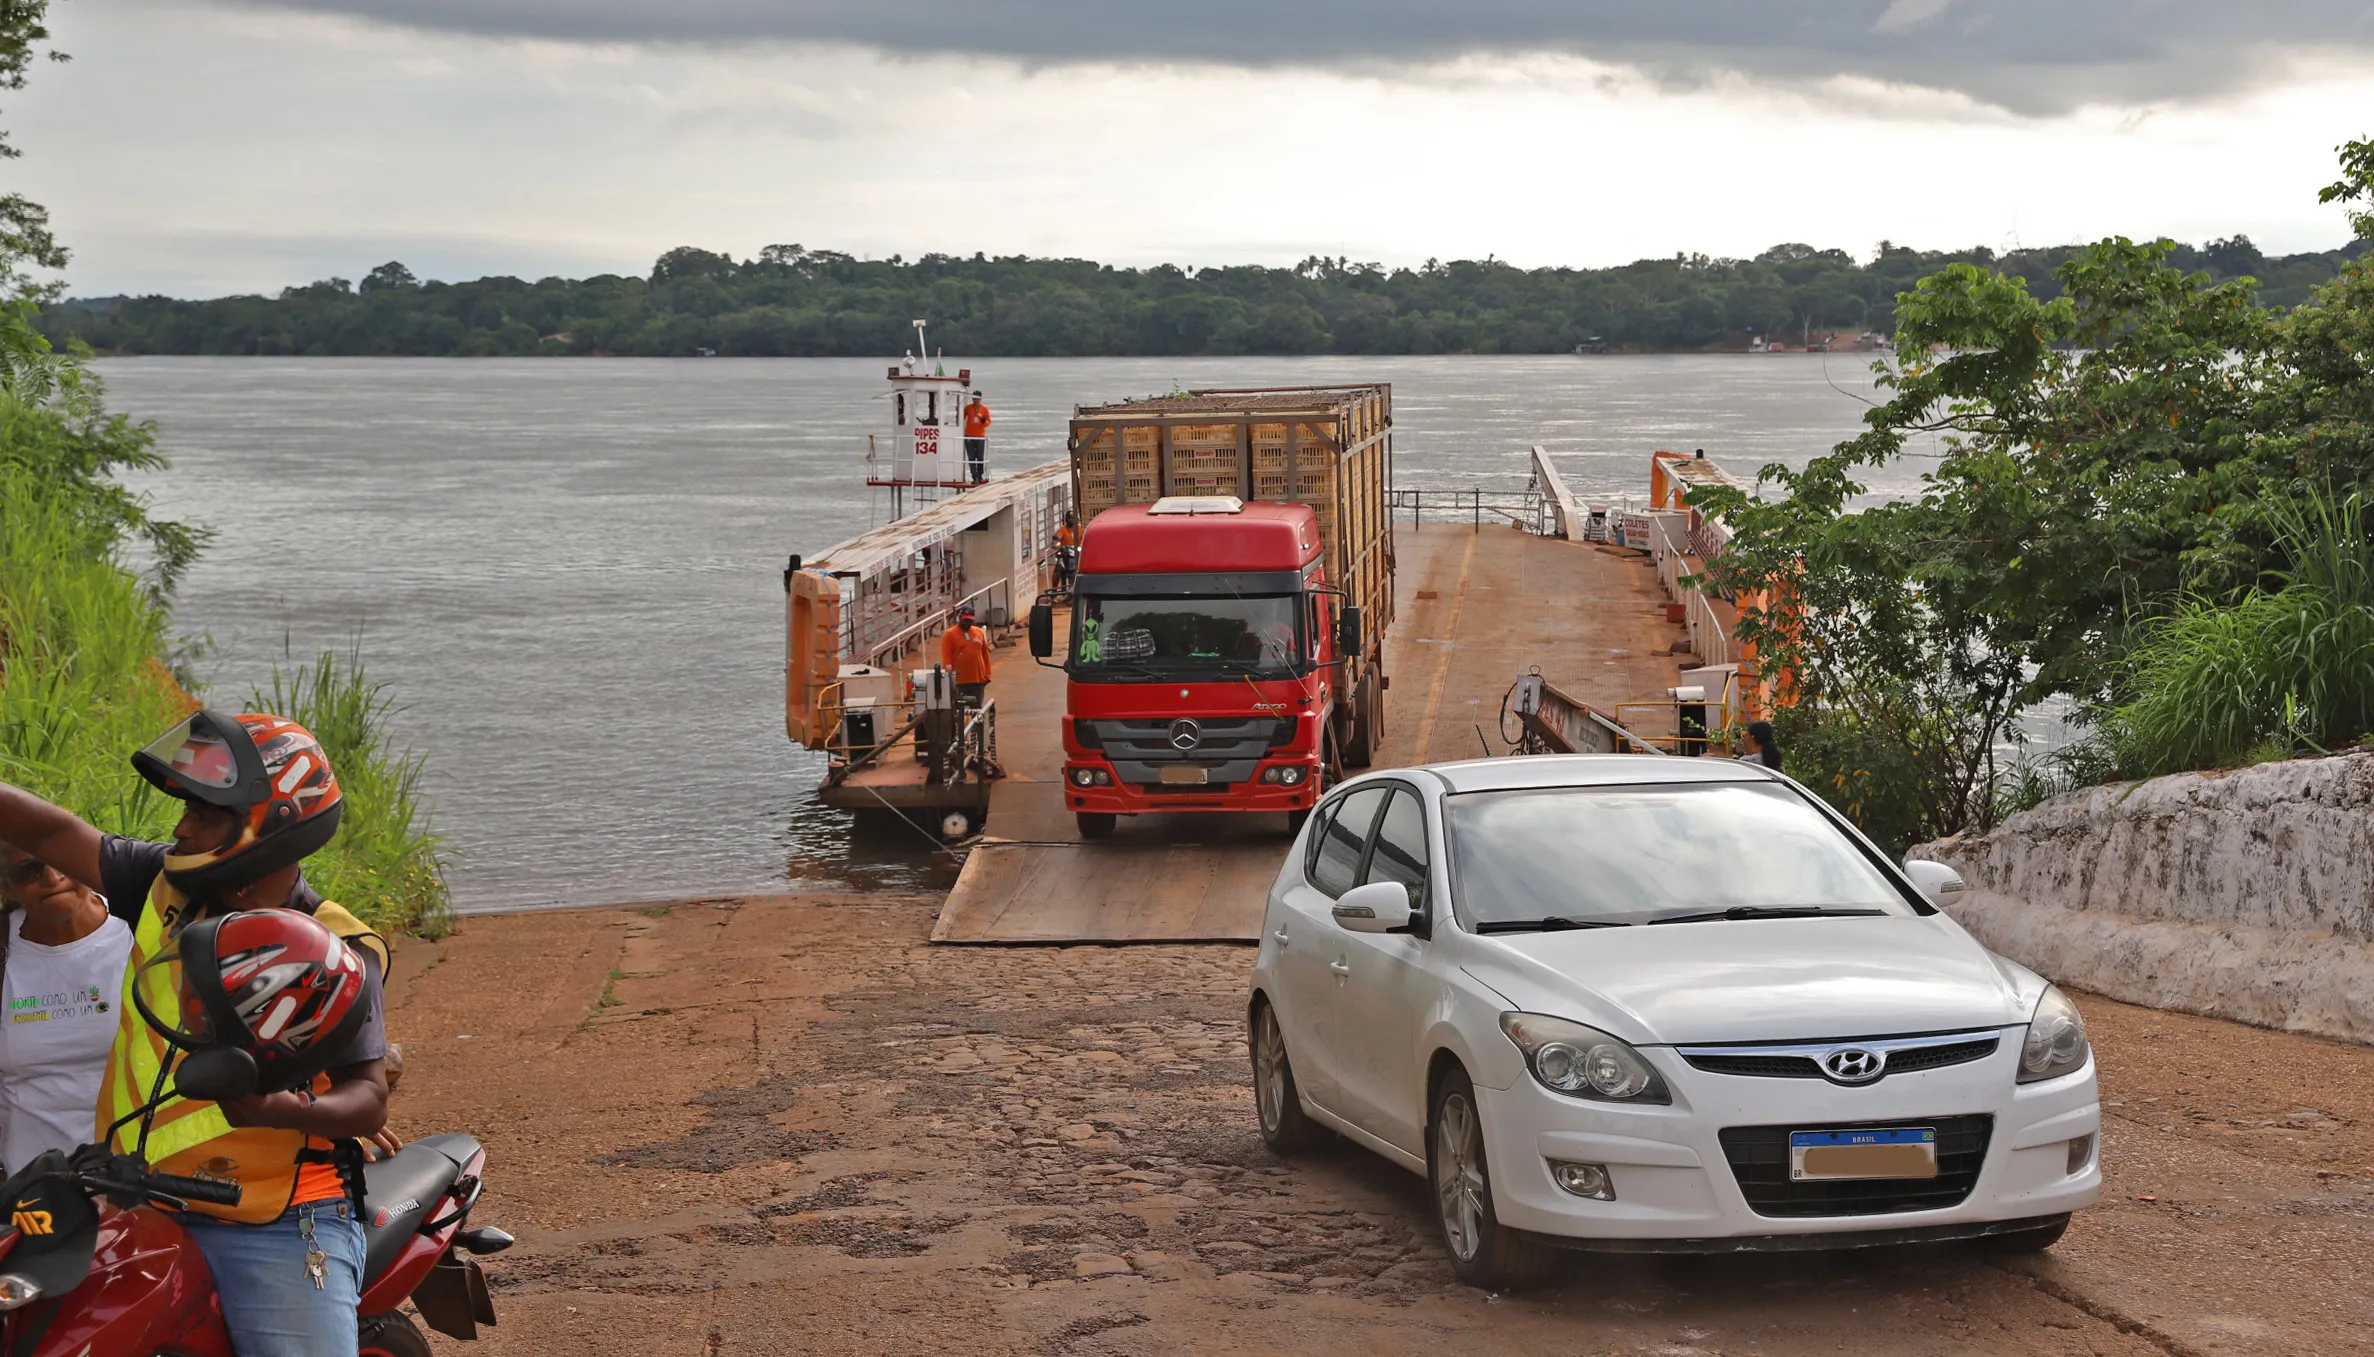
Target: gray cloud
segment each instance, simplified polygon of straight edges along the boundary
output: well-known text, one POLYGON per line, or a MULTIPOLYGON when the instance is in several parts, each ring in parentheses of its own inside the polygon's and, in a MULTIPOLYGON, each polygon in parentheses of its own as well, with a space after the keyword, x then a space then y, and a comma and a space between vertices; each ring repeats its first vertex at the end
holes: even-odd
POLYGON ((2374 51, 2374 4, 2366 0, 2292 0, 2250 6, 2231 0, 903 0, 288 0, 229 0, 254 7, 344 14, 413 28, 585 42, 724 44, 773 41, 843 43, 914 55, 965 54, 1047 64, 1109 61, 1202 62, 1255 66, 1422 62, 1471 53, 1556 52, 1633 65, 1668 84, 1690 85, 1726 70, 1788 83, 1846 74, 1949 91, 2026 113, 2055 113, 2081 104, 2200 99, 2245 89, 2307 53, 2363 58, 2374 51))

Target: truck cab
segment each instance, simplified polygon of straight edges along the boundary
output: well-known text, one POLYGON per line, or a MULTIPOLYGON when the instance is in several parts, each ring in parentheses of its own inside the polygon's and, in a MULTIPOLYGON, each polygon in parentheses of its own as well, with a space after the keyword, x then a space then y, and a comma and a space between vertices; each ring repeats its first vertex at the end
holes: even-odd
MULTIPOLYGON (((1320 525, 1309 504, 1243 501, 1229 496, 1173 496, 1107 509, 1085 528, 1062 664, 1069 676, 1063 734, 1065 795, 1085 839, 1111 834, 1119 816, 1158 812, 1285 812, 1297 828, 1319 796, 1335 758, 1340 656, 1359 652, 1359 609, 1346 606, 1326 575, 1320 525)), ((1051 609, 1032 614, 1032 649, 1044 659, 1056 649, 1051 609)))

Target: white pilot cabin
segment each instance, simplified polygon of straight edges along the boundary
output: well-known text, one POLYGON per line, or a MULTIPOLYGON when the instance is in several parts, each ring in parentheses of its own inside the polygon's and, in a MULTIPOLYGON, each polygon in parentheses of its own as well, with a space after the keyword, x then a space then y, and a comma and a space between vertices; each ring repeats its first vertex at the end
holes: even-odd
POLYGON ((963 410, 970 387, 970 368, 947 374, 943 355, 932 356, 925 340, 926 321, 916 319, 917 347, 889 370, 892 424, 887 455, 875 436, 869 435, 867 485, 891 489, 891 520, 943 497, 941 492, 972 487, 963 444, 963 410))

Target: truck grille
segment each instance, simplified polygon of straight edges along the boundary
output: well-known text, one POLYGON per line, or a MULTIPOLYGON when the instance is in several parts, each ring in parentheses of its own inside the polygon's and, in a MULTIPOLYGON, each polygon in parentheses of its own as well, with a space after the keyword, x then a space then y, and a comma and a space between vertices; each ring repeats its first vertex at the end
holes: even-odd
POLYGON ((1074 720, 1076 737, 1083 744, 1101 748, 1110 758, 1146 761, 1191 759, 1201 761, 1258 759, 1279 742, 1279 728, 1284 727, 1284 742, 1293 739, 1294 721, 1259 717, 1197 719, 1197 741, 1184 751, 1172 743, 1172 718, 1141 720, 1074 720))
POLYGON ((1991 1136, 1992 1116, 1982 1114, 1861 1123, 1723 1128, 1717 1135, 1736 1180, 1750 1209, 1762 1216, 1803 1218, 1885 1214, 1947 1208, 1962 1203, 1975 1187, 1991 1136), (1935 1179, 1878 1179, 1807 1182, 1790 1179, 1790 1134, 1802 1130, 1896 1129, 1928 1126, 1936 1130, 1939 1174, 1935 1179))

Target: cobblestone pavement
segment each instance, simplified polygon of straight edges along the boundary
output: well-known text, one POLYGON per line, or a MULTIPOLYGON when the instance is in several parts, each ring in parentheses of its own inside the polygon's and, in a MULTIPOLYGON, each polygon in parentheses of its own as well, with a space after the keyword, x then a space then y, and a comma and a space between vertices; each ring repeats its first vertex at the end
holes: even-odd
POLYGON ((869 896, 694 900, 650 907, 475 918, 443 945, 414 944, 399 960, 389 1023, 411 1066, 396 1118, 409 1133, 467 1127, 490 1143, 489 1197, 480 1218, 518 1232, 522 1245, 491 1263, 502 1324, 470 1349, 438 1338, 440 1351, 500 1354, 1418 1352, 1456 1343, 1499 1354, 2343 1353, 2366 1344, 2374 1052, 2107 1004, 2089 1004, 2107 1070, 2109 1199, 2046 1258, 2003 1265, 1957 1249, 1748 1259, 1578 1259, 1562 1283, 1530 1296, 1490 1296, 1458 1285, 1447 1270, 1419 1179, 1351 1147, 1284 1163, 1265 1151, 1254 1128, 1241 1030, 1248 948, 934 948, 925 943, 936 899, 869 896))

